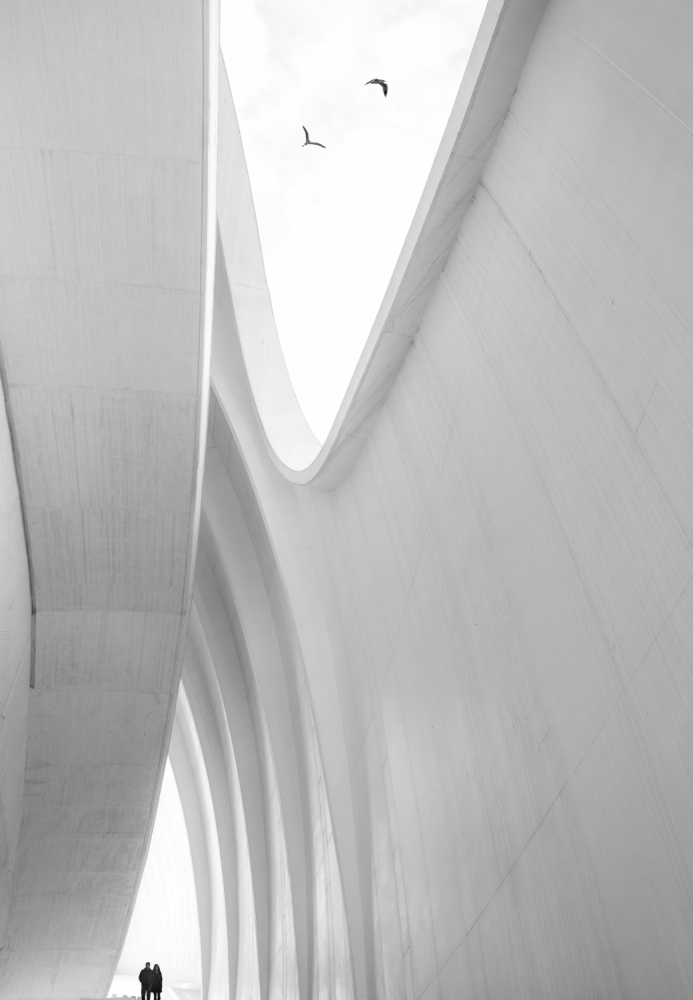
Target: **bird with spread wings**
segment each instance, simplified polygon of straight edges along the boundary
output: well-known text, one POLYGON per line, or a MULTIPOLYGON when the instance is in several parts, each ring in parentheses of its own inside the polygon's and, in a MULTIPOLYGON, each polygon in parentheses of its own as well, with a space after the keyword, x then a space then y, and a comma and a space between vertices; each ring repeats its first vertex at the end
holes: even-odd
POLYGON ((388 85, 386 81, 378 78, 374 78, 370 80, 364 85, 377 84, 381 86, 383 91, 384 96, 386 97, 388 93, 388 85))
POLYGON ((302 126, 303 130, 305 134, 306 140, 302 146, 310 145, 314 145, 319 146, 322 148, 327 148, 323 144, 310 140, 308 131, 305 126, 302 126))

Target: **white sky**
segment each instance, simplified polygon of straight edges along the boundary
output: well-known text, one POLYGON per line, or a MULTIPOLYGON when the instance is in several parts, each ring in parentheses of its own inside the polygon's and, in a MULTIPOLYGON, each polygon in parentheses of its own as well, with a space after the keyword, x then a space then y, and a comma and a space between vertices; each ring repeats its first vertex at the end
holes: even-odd
POLYGON ((159 965, 163 973, 165 989, 162 993, 162 1000, 179 1000, 200 994, 201 970, 199 923, 191 854, 182 806, 171 763, 167 760, 149 852, 127 936, 109 995, 140 996, 139 973, 146 961, 159 965))
POLYGON ((326 436, 382 300, 444 131, 487 0, 221 0, 221 42, 239 119, 252 186, 268 280, 278 331, 291 377, 307 419, 320 439, 326 436), (302 125, 328 148, 304 147, 302 125), (378 85, 364 86, 373 76, 386 79, 390 88, 386 99, 378 85))

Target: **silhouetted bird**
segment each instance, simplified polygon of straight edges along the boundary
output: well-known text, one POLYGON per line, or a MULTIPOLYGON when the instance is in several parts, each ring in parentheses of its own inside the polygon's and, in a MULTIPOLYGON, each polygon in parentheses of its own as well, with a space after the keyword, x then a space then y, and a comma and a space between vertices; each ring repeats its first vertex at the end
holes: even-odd
POLYGON ((382 87, 384 96, 386 97, 388 92, 388 85, 386 81, 378 78, 374 78, 370 80, 364 85, 373 84, 377 84, 382 87))
POLYGON ((310 140, 308 132, 304 125, 302 127, 305 134, 306 140, 303 145, 303 146, 311 144, 314 145, 321 146, 321 148, 327 148, 323 144, 310 140))

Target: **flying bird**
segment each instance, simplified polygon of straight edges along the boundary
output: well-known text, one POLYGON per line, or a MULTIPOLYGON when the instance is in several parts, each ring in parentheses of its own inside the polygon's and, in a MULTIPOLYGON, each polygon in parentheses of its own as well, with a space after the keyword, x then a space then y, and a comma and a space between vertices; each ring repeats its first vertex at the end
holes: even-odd
POLYGON ((310 140, 308 132, 304 125, 302 127, 305 134, 306 140, 303 145, 303 146, 311 144, 314 145, 319 146, 322 148, 327 148, 323 144, 310 140))
POLYGON ((377 84, 382 87, 384 96, 386 97, 388 92, 388 85, 386 81, 378 78, 374 78, 370 80, 364 85, 373 84, 377 84))

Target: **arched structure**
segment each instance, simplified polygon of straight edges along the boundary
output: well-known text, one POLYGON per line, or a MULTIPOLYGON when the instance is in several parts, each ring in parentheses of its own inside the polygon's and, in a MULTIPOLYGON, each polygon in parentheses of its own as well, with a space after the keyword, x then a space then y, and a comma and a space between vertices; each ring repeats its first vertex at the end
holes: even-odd
POLYGON ((143 866, 172 727, 192 593, 207 416, 214 254, 218 43, 214 2, 29 1, 0 10, 0 113, 4 131, 0 152, 0 369, 16 467, 8 463, 8 433, 2 434, 3 515, 10 534, 0 575, 3 588, 1 666, 3 686, 0 787, 5 823, 0 849, 0 993, 5 1000, 50 1000, 105 992, 113 976, 143 866), (17 502, 15 468, 21 496, 24 532, 17 502))
MULTIPOLYGON (((693 818, 691 814, 693 595, 693 305, 689 277, 693 215, 693 77, 687 52, 693 14, 683 0, 653 6, 642 0, 507 0, 490 4, 424 199, 336 425, 322 450, 303 425, 276 341, 238 130, 225 78, 220 83, 218 221, 208 434, 191 610, 171 754, 190 839, 197 890, 205 1000, 346 997, 418 1000, 540 998, 687 998, 693 989, 693 818)), ((25 670, 26 598, 18 603, 13 676, 25 670)), ((15 543, 15 592, 26 595, 26 571, 15 543)), ((1 786, 5 814, 18 785, 1 786)), ((4 505, 16 521, 16 493, 4 505)))
MULTIPOLYGON (((320 450, 303 426, 277 347, 231 96, 221 80, 219 231, 210 431, 202 512, 190 678, 204 675, 218 733, 244 761, 224 768, 235 797, 235 856, 250 874, 253 901, 225 882, 238 907, 237 955, 256 943, 257 979, 237 975, 234 996, 481 997, 687 997, 692 982, 688 823, 691 618, 693 442, 691 435, 691 301, 682 262, 690 259, 691 78, 682 44, 691 13, 675 2, 650 17, 647 5, 516 2, 489 6, 444 142, 378 319, 331 436, 320 450)), ((192 711, 207 732, 211 715, 192 711)))

